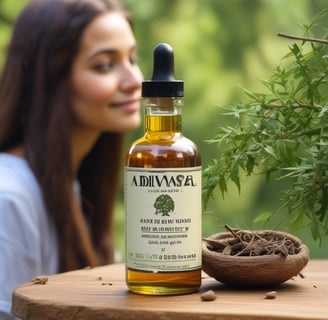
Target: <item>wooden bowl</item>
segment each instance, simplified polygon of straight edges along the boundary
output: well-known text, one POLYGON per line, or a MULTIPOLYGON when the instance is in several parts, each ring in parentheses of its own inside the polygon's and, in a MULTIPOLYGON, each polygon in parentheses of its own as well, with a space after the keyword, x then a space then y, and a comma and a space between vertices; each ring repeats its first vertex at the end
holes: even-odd
MULTIPOLYGON (((242 287, 268 287, 275 286, 282 283, 299 274, 301 270, 305 267, 309 259, 309 250, 298 238, 290 234, 283 232, 268 230, 262 230, 260 231, 251 231, 261 235, 270 232, 275 234, 276 237, 284 237, 294 242, 298 248, 297 253, 285 256, 276 254, 251 256, 228 255, 215 251, 209 241, 203 240, 202 245, 202 267, 204 272, 218 281, 228 285, 242 287)), ((230 232, 222 232, 208 237, 209 240, 219 240, 226 239, 232 236, 230 232)))

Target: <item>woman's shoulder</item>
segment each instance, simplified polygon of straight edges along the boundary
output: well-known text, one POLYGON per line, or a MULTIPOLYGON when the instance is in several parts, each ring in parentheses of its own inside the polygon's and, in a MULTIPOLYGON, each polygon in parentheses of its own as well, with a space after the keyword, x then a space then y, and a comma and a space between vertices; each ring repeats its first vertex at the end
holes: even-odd
POLYGON ((23 158, 6 153, 0 153, 0 192, 21 193, 31 193, 32 190, 36 190, 39 191, 39 187, 35 177, 33 173, 26 160, 23 158))
POLYGON ((5 153, 0 153, 0 209, 5 212, 0 212, 0 220, 8 219, 15 215, 9 215, 8 212, 14 212, 22 219, 33 219, 35 222, 45 218, 45 208, 43 203, 43 199, 40 187, 30 167, 24 158, 5 153))

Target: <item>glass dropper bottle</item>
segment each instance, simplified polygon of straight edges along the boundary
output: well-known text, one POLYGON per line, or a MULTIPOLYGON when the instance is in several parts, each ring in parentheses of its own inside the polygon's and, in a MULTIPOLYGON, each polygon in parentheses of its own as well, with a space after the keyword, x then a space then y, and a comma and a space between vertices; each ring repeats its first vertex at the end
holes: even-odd
POLYGON ((173 49, 167 44, 161 43, 154 49, 154 62, 152 80, 142 82, 142 102, 145 112, 144 124, 146 134, 131 145, 126 155, 125 180, 126 238, 126 280, 128 288, 135 293, 154 295, 164 295, 190 293, 198 290, 201 282, 201 157, 196 145, 182 134, 182 108, 184 104, 184 82, 175 78, 173 49))

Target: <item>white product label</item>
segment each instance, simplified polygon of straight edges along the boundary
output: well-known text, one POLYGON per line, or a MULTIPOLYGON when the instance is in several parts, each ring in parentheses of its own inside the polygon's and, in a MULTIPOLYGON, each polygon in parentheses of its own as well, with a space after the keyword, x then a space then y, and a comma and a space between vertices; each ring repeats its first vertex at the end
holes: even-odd
POLYGON ((178 272, 194 270, 201 268, 201 167, 172 169, 146 168, 137 168, 125 167, 125 174, 126 245, 126 264, 128 268, 141 271, 156 272, 178 272))

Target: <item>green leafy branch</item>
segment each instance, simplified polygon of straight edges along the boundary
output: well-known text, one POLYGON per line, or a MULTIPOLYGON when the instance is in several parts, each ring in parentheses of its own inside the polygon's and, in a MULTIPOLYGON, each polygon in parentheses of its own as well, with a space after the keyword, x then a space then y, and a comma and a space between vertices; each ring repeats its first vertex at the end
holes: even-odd
MULTIPOLYGON (((204 199, 205 207, 218 187, 223 197, 228 190, 228 181, 232 181, 240 192, 242 175, 264 174, 268 182, 274 178, 278 180, 287 180, 289 184, 282 196, 282 207, 286 208, 289 214, 294 215, 293 228, 299 228, 305 215, 310 222, 313 238, 318 239, 323 234, 328 235, 328 71, 327 38, 314 38, 309 36, 312 28, 320 19, 328 14, 328 9, 317 16, 311 24, 301 26, 305 32, 305 36, 300 37, 279 33, 283 37, 300 40, 301 44, 294 43, 289 46, 289 52, 282 60, 288 62, 273 69, 270 79, 261 81, 267 91, 262 94, 244 89, 249 101, 235 105, 223 107, 226 115, 233 116, 237 125, 222 127, 214 138, 207 142, 218 146, 218 156, 210 162, 204 172, 204 199)), ((270 219, 271 214, 266 213, 255 220, 270 219)))

